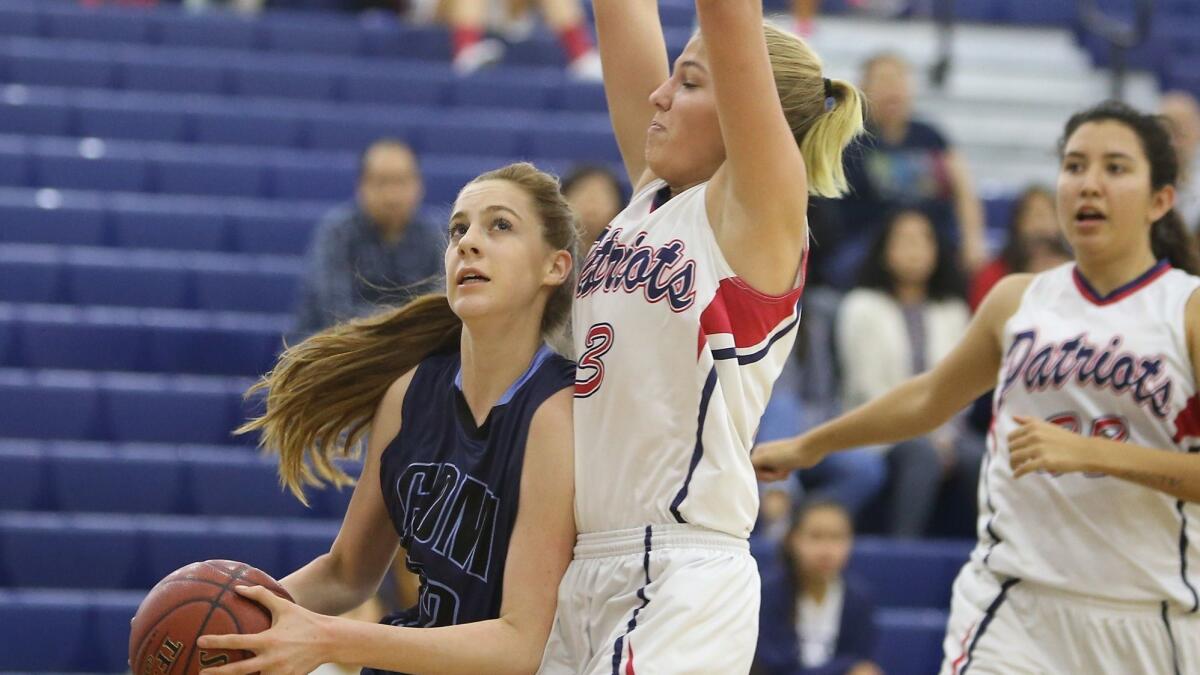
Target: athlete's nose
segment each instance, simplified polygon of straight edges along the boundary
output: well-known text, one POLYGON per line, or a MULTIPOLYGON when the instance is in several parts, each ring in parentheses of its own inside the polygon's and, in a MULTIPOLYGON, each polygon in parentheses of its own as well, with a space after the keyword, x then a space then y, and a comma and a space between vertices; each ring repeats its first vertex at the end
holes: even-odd
POLYGON ((653 107, 661 111, 669 110, 671 106, 671 100, 673 91, 671 79, 667 79, 657 88, 650 94, 649 101, 653 107))

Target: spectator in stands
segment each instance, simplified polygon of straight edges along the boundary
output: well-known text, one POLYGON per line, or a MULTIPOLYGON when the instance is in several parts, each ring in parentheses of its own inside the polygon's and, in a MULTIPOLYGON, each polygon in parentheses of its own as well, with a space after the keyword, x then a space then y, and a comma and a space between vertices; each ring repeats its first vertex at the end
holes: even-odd
POLYGON ((1194 232, 1200 229, 1200 150, 1200 105, 1192 95, 1183 91, 1172 91, 1163 95, 1160 105, 1160 113, 1169 120, 1173 143, 1180 162, 1180 174, 1175 207, 1187 226, 1194 232))
POLYGON ((441 273, 443 241, 433 228, 415 220, 414 216, 423 196, 423 186, 417 158, 410 148, 399 140, 383 139, 372 144, 363 154, 355 204, 338 208, 327 215, 318 226, 309 253, 309 270, 305 278, 297 320, 297 331, 308 334, 340 321, 369 314, 383 304, 397 303, 405 299, 398 291, 441 273))
POLYGON ((844 573, 853 545, 854 534, 850 514, 835 501, 809 501, 797 512, 793 525, 779 549, 782 562, 777 572, 764 576, 757 652, 754 672, 763 675, 882 675, 882 670, 871 660, 875 647, 874 604, 860 582, 844 573))
MULTIPOLYGON (((852 409, 918 373, 924 372, 949 352, 965 333, 969 319, 968 305, 961 299, 961 279, 951 249, 940 244, 933 222, 921 211, 907 210, 894 213, 873 242, 861 274, 860 286, 846 295, 838 316, 837 340, 843 383, 844 409, 852 409)), ((925 533, 945 479, 977 485, 979 465, 985 445, 983 437, 967 429, 960 418, 927 435, 884 448, 889 469, 889 497, 890 532, 895 536, 918 537, 925 533)))
POLYGON ((968 302, 973 312, 988 292, 1000 279, 1009 274, 1023 272, 1038 273, 1070 259, 1070 255, 1058 225, 1054 197, 1051 191, 1039 185, 1033 185, 1025 189, 1017 199, 1010 217, 1004 247, 998 256, 982 268, 973 276, 968 295, 968 302))
POLYGON ((578 219, 581 229, 580 251, 586 252, 612 220, 624 207, 626 198, 620 180, 614 172, 606 167, 598 165, 580 165, 569 171, 562 181, 562 190, 578 219))
POLYGON ((854 270, 859 269, 867 245, 882 227, 884 215, 900 208, 918 208, 928 213, 942 239, 958 247, 964 267, 972 272, 986 261, 986 251, 983 208, 976 195, 964 159, 934 127, 913 118, 913 86, 910 66, 901 56, 883 52, 868 59, 863 66, 862 88, 868 101, 868 134, 856 152, 848 153, 846 170, 851 189, 849 194, 838 202, 838 242, 827 242, 827 255, 836 256, 836 263, 825 267, 826 281, 842 288, 850 287, 854 270))
MULTIPOLYGON (((452 30, 454 68, 458 73, 466 75, 497 62, 503 57, 504 44, 497 39, 485 37, 489 21, 489 3, 502 2, 499 14, 504 15, 503 21, 518 21, 524 7, 511 7, 515 0, 441 0, 434 11, 436 16, 443 17, 452 30)), ((580 0, 537 0, 543 20, 559 39, 567 60, 569 74, 580 79, 599 82, 601 75, 599 55, 595 48, 580 0)))

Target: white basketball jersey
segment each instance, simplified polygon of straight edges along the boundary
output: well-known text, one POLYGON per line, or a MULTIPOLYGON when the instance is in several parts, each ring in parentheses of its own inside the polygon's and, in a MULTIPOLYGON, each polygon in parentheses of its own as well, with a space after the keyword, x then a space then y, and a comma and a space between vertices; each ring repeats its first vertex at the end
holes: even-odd
POLYGON ((688 523, 746 538, 757 516, 758 498, 750 452, 759 421, 795 339, 802 287, 775 298, 755 291, 735 275, 721 253, 705 212, 706 183, 692 188, 659 205, 665 182, 656 180, 634 197, 592 248, 581 270, 574 309, 574 344, 578 362, 575 396, 576 516, 580 533, 598 532, 657 524, 688 523))
POLYGON ((995 572, 1078 593, 1123 601, 1169 601, 1189 612, 1200 609, 1200 505, 1185 503, 1160 491, 1104 475, 1035 473, 1013 480, 1006 438, 1017 426, 1014 415, 1046 419, 1076 432, 1176 452, 1196 452, 1200 443, 1200 403, 1186 340, 1184 307, 1200 280, 1162 262, 1132 282, 1101 298, 1071 263, 1035 276, 1004 330, 1005 353, 993 405, 995 413, 980 489, 979 544, 972 556, 995 572))

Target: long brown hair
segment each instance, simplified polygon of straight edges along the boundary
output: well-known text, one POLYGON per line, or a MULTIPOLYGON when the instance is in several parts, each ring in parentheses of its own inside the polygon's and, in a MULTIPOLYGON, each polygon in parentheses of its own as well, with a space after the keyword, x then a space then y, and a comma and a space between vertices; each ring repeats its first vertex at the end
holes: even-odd
MULTIPOLYGON (((355 455, 384 394, 395 381, 432 354, 458 349, 464 324, 453 312, 444 292, 418 296, 405 305, 331 327, 284 351, 274 368, 246 392, 247 399, 265 392, 266 411, 235 430, 239 434, 260 430, 259 446, 279 455, 279 480, 307 505, 303 488, 330 483, 341 487, 354 481, 337 465, 336 459, 355 455)), ((561 193, 557 179, 527 163, 516 163, 478 176, 470 184, 493 180, 511 181, 529 195, 541 219, 544 241, 553 248, 574 254, 578 237, 574 216, 561 193)), ((562 328, 568 316, 574 289, 574 273, 567 281, 554 289, 547 301, 540 320, 544 337, 562 328)))

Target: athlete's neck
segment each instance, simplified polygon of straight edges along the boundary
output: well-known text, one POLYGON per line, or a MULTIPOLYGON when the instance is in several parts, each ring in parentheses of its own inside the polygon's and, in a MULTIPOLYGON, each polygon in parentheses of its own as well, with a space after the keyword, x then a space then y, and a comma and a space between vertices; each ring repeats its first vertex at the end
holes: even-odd
POLYGON ((1099 295, 1104 296, 1136 279, 1158 263, 1148 246, 1146 249, 1135 254, 1100 260, 1077 255, 1076 265, 1079 272, 1099 295))
POLYGON ((462 393, 477 425, 482 425, 492 409, 508 389, 528 368, 542 342, 539 325, 525 316, 495 320, 479 321, 464 325, 460 345, 462 393))
POLYGON ((924 302, 927 298, 927 289, 924 284, 906 283, 896 283, 894 287, 894 296, 899 303, 906 306, 918 305, 924 302))

